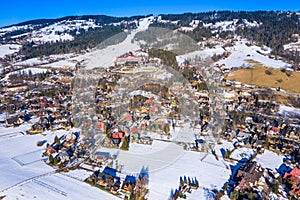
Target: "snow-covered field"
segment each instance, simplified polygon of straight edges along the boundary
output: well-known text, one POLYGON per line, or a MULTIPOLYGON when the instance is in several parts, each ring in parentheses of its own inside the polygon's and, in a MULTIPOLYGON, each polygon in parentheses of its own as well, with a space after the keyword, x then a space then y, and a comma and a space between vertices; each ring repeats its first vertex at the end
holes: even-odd
POLYGON ((37 34, 30 39, 30 41, 39 42, 44 42, 42 43, 50 42, 65 41, 69 40, 73 40, 74 38, 73 36, 67 33, 63 33, 58 35, 54 30, 50 32, 45 34, 42 32, 39 34, 37 34))
POLYGON ((211 56, 215 54, 218 55, 220 55, 224 53, 225 51, 221 46, 217 46, 213 48, 207 48, 203 50, 196 51, 182 55, 176 56, 176 59, 179 65, 181 65, 183 64, 185 60, 191 60, 198 57, 204 59, 211 56))
POLYGON ((1 145, 0 154, 0 174, 1 180, 6 180, 0 182, 0 192, 16 184, 36 176, 47 173, 53 171, 53 169, 45 164, 41 159, 42 151, 43 147, 37 147, 36 142, 40 140, 51 140, 54 136, 50 134, 45 136, 39 135, 24 135, 21 133, 30 128, 30 125, 23 125, 16 128, 8 128, 0 127, 0 147, 1 145))
MULTIPOLYGON (((214 23, 203 23, 203 26, 206 27, 210 27, 212 30, 212 32, 225 31, 235 31, 237 27, 242 26, 251 27, 255 27, 260 25, 257 21, 250 22, 246 19, 242 19, 243 24, 238 24, 236 23, 240 20, 236 19, 233 19, 235 20, 227 21, 222 21, 214 23)), ((203 22, 200 20, 192 20, 192 22, 187 27, 183 27, 179 28, 179 30, 184 31, 192 31, 197 27, 200 22, 203 22)), ((169 22, 173 23, 177 23, 177 21, 161 20, 157 20, 163 23, 169 22)))
POLYGON ((150 180, 149 187, 150 191, 149 195, 149 199, 167 199, 172 189, 174 190, 178 188, 180 176, 196 177, 199 182, 200 186, 199 191, 193 191, 196 193, 191 195, 191 200, 196 194, 200 195, 195 199, 205 199, 209 194, 206 192, 207 190, 216 189, 220 190, 225 182, 227 181, 231 173, 229 169, 227 169, 223 161, 217 161, 213 155, 208 154, 206 158, 202 161, 201 160, 205 155, 205 153, 189 152, 185 152, 181 157, 168 167, 154 172, 150 172, 150 180))
POLYGON ((64 199, 68 199, 72 200, 77 199, 84 199, 91 200, 96 199, 107 200, 111 200, 120 199, 116 197, 95 187, 89 185, 76 179, 66 175, 62 174, 55 174, 39 178, 20 186, 18 186, 10 190, 11 195, 8 195, 6 199, 10 200, 15 199, 41 199, 50 200, 55 199, 59 200, 64 199))
POLYGON ((103 148, 99 149, 100 151, 109 152, 113 155, 118 155, 118 159, 120 164, 124 165, 123 172, 128 173, 139 173, 143 166, 148 166, 150 172, 154 171, 158 171, 169 166, 171 164, 177 160, 182 156, 183 156, 184 152, 183 148, 173 143, 158 141, 155 140, 151 146, 136 144, 131 144, 132 146, 129 151, 121 151, 117 149, 111 149, 103 148))
POLYGON ((5 121, 7 117, 5 113, 0 113, 0 121, 5 121))
POLYGON ((227 68, 238 67, 244 66, 248 66, 250 65, 246 60, 250 59, 258 62, 262 64, 267 67, 278 68, 286 67, 290 65, 280 60, 278 60, 272 59, 265 55, 259 53, 256 51, 264 52, 264 50, 261 50, 259 47, 255 46, 246 46, 245 41, 241 41, 236 44, 232 47, 227 47, 226 50, 232 53, 231 54, 228 58, 226 58, 216 62, 220 65, 224 64, 227 68))
POLYGON ((300 109, 298 108, 287 106, 284 105, 280 105, 279 108, 279 114, 280 114, 287 117, 291 115, 296 115, 300 116, 300 109))
POLYGON ((68 33, 68 32, 74 30, 84 29, 86 30, 90 28, 94 28, 99 27, 95 22, 94 20, 64 20, 59 22, 58 22, 42 28, 41 29, 32 31, 35 25, 15 26, 0 29, 0 36, 3 35, 8 32, 19 30, 26 30, 29 32, 18 35, 13 36, 12 38, 19 38, 30 34, 31 35, 30 39, 27 39, 30 43, 31 41, 44 43, 47 42, 54 42, 61 41, 72 40, 75 38, 68 33))
POLYGON ((226 140, 221 140, 221 144, 216 144, 216 146, 214 148, 217 156, 218 154, 219 158, 221 158, 225 155, 222 155, 222 151, 223 153, 227 150, 232 151, 234 148, 234 146, 232 142, 224 141, 226 140))
POLYGON ((235 31, 238 26, 242 26, 251 27, 259 26, 260 24, 257 22, 256 21, 250 22, 246 19, 242 19, 243 24, 238 24, 236 23, 240 20, 236 19, 232 19, 234 20, 227 21, 223 21, 217 22, 213 24, 214 23, 204 23, 203 26, 205 27, 209 27, 214 30, 213 31, 213 32, 220 31, 235 31))
POLYGON ((6 74, 4 78, 0 80, 1 81, 7 81, 10 75, 19 74, 24 75, 22 74, 26 75, 24 74, 29 75, 31 73, 33 75, 39 74, 42 73, 47 72, 47 69, 39 68, 30 68, 32 67, 24 69, 23 69, 12 72, 6 74))
POLYGON ((75 67, 76 65, 76 61, 68 60, 61 60, 56 62, 44 64, 41 66, 45 67, 60 68, 75 67))
MULTIPOLYGON (((8 139, 2 140, 0 135, 0 144, 2 147, 0 150, 0 159, 2 164, 0 166, 0 177, 7 181, 0 183, 0 195, 7 195, 7 199, 31 199, 35 198, 40 199, 94 199, 98 196, 105 200, 117 199, 111 195, 80 181, 87 177, 90 174, 83 171, 72 171, 66 174, 59 174, 51 173, 55 170, 44 163, 41 156, 44 147, 37 147, 36 142, 40 140, 53 141, 54 133, 47 132, 46 136, 38 135, 33 136, 20 134, 8 139), (33 192, 31 188, 35 188, 33 192)), ((148 145, 131 144, 130 152, 120 151, 116 149, 100 149, 104 151, 109 151, 113 154, 119 154, 118 159, 120 164, 124 164, 123 172, 135 174, 139 172, 143 166, 148 166, 150 170, 150 188, 153 191, 151 199, 165 199, 170 190, 178 184, 179 176, 184 175, 196 176, 200 180, 200 174, 206 171, 198 170, 194 167, 194 158, 199 161, 202 155, 189 152, 185 153, 181 146, 166 142, 154 141, 153 145, 148 145), (171 182, 167 178, 162 180, 161 176, 167 173, 175 180, 171 182), (182 163, 187 163, 187 168, 182 168, 182 163), (163 184, 165 190, 159 190, 163 184), (195 170, 199 173, 194 174, 195 170)), ((29 129, 29 124, 26 127, 12 128, 7 129, 3 127, 0 131, 3 135, 9 133, 18 133, 20 130, 29 129)), ((210 187, 211 180, 206 180, 206 187, 210 187)), ((204 163, 203 168, 209 169, 210 164, 204 163)), ((213 172, 216 176, 223 175, 223 172, 217 173, 213 172)), ((220 182, 215 182, 216 187, 219 187, 220 182)), ((63 130, 59 135, 64 134, 63 130)))
POLYGON ((19 50, 21 47, 21 45, 13 44, 6 44, 4 45, 0 45, 0 58, 2 58, 6 55, 12 54, 18 51, 19 51, 19 50))
MULTIPOLYGON (((184 151, 182 146, 179 146, 173 143, 154 140, 152 145, 144 145, 132 143, 131 142, 129 151, 122 151, 115 149, 100 148, 99 150, 105 152, 109 152, 113 155, 116 154, 120 165, 124 165, 123 173, 136 174, 145 166, 149 167, 149 187, 150 191, 149 195, 149 199, 167 199, 172 189, 175 190, 178 186, 180 176, 196 177, 200 184, 200 188, 196 191, 195 191, 190 195, 190 199, 199 194, 198 199, 205 199, 210 194, 209 190, 216 189, 220 190, 229 177, 231 172, 228 166, 230 163, 224 162, 220 155, 218 161, 213 155, 202 152, 198 152, 184 151)), ((232 144, 228 142, 224 142, 219 148, 225 148, 232 149, 232 144)), ((221 155, 220 151, 218 154, 221 155)))
POLYGON ((77 62, 79 62, 86 58, 82 55, 77 55, 73 53, 68 54, 54 55, 53 55, 41 58, 33 58, 25 60, 20 62, 17 62, 13 65, 16 66, 38 66, 47 67, 60 68, 71 67, 75 67, 77 62))
POLYGON ((30 58, 32 59, 28 59, 20 62, 15 63, 15 65, 23 65, 30 66, 41 65, 49 62, 50 61, 39 58, 30 58))
POLYGON ((24 25, 22 26, 13 26, 4 28, 0 28, 0 36, 3 36, 5 33, 19 30, 26 29, 26 30, 29 29, 34 28, 30 25, 24 25))
POLYGON ((272 169, 273 171, 277 171, 275 170, 278 169, 283 162, 283 160, 284 156, 280 155, 277 154, 271 151, 267 150, 264 150, 266 151, 262 154, 258 154, 254 160, 261 164, 263 166, 261 167, 272 169))
POLYGON ((231 158, 239 161, 240 160, 244 158, 249 159, 250 159, 253 154, 254 154, 254 150, 249 148, 243 147, 241 148, 239 148, 233 151, 230 157, 231 158))
POLYGON ((21 133, 30 128, 30 123, 16 128, 8 128, 0 127, 0 180, 0 196, 6 195, 5 199, 95 199, 100 197, 104 200, 118 199, 114 196, 82 182, 89 174, 88 172, 81 170, 77 170, 66 173, 62 173, 58 174, 54 173, 55 169, 47 165, 43 160, 42 154, 44 150, 45 146, 39 147, 36 145, 37 141, 46 140, 51 143, 56 134, 59 136, 66 133, 65 131, 58 131, 54 133, 47 131, 45 135, 25 135, 21 133))

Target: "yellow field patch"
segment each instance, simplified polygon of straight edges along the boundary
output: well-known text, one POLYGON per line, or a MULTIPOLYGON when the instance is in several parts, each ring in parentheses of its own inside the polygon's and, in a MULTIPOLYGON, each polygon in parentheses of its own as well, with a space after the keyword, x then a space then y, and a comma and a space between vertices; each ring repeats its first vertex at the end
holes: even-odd
POLYGON ((276 88, 280 87, 282 89, 300 93, 300 72, 289 71, 283 72, 279 69, 276 69, 263 66, 262 64, 256 61, 252 60, 247 60, 247 62, 251 63, 253 66, 253 68, 245 69, 238 69, 235 71, 230 72, 230 75, 227 75, 226 78, 228 80, 236 81, 247 84, 252 85, 266 87, 271 87, 276 88), (268 72, 271 72, 273 74, 268 75, 268 72), (292 75, 288 76, 289 72, 292 75), (266 70, 268 70, 268 71, 267 73, 266 70))

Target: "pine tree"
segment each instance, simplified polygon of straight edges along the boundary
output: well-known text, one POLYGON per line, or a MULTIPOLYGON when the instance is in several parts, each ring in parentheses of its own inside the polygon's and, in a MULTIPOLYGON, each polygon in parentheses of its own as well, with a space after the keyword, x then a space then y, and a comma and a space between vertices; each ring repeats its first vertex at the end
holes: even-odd
POLYGON ((128 151, 129 149, 129 142, 128 137, 124 137, 124 140, 122 144, 121 149, 124 150, 128 151))
POLYGON ((191 180, 189 176, 188 178, 188 185, 192 184, 191 183, 191 180))
POLYGON ((227 148, 224 156, 224 158, 229 158, 231 154, 231 151, 228 149, 227 148))
POLYGON ((195 178, 195 182, 197 189, 199 187, 199 183, 196 177, 195 178))
POLYGON ((257 199, 257 194, 253 192, 251 192, 248 194, 248 198, 251 200, 257 199))
POLYGON ((187 179, 185 175, 184 178, 184 183, 187 184, 187 179))
POLYGON ((165 134, 169 134, 170 130, 169 124, 164 124, 163 129, 163 130, 165 134))
POLYGON ((179 195, 179 193, 177 189, 176 189, 174 193, 173 198, 174 200, 178 199, 179 195))
POLYGON ((235 190, 234 191, 230 193, 230 199, 235 200, 237 200, 239 196, 239 191, 235 190))
POLYGON ((53 164, 53 162, 54 160, 52 155, 50 153, 49 158, 49 163, 52 164, 53 164))
POLYGON ((273 193, 278 194, 279 185, 278 181, 277 183, 273 185, 272 190, 273 193))
POLYGON ((53 165, 55 165, 55 167, 58 163, 58 159, 55 157, 53 160, 53 165))
POLYGON ((181 176, 180 177, 180 186, 183 187, 184 183, 184 182, 181 176))
POLYGON ((54 143, 58 145, 60 145, 60 142, 57 136, 57 134, 54 139, 54 143))

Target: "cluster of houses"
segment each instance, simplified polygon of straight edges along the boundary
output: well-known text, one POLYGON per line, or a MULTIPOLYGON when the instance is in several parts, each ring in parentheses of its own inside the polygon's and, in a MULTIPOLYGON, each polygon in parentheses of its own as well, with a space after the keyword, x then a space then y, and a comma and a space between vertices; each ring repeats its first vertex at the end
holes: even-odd
POLYGON ((116 129, 115 124, 116 126, 117 120, 117 116, 113 115, 112 104, 113 106, 113 99, 111 95, 114 93, 114 87, 116 86, 117 82, 120 78, 121 77, 116 74, 106 74, 99 80, 96 95, 96 109, 98 120, 97 119, 97 124, 101 131, 107 135, 105 136, 107 136, 105 141, 104 146, 109 147, 119 147, 121 143, 122 142, 123 142, 125 137, 125 133, 121 130, 116 129))
MULTIPOLYGON (((180 118, 179 111, 179 103, 176 97, 170 92, 169 88, 166 87, 157 83, 145 83, 140 85, 134 90, 129 91, 125 99, 117 100, 120 99, 118 91, 127 91, 127 85, 132 83, 134 77, 115 70, 120 67, 119 63, 115 66, 110 68, 100 79, 98 83, 96 95, 96 107, 98 119, 97 125, 107 136, 104 142, 104 146, 109 147, 125 147, 124 149, 128 148, 129 142, 133 142, 152 145, 153 140, 151 135, 160 135, 170 137, 171 126, 175 127, 174 119, 180 118), (120 113, 116 112, 124 101, 129 102, 124 109, 124 112, 120 113)), ((130 57, 134 57, 132 53, 129 53, 117 58, 117 61, 130 57)), ((136 67, 133 63, 128 61, 126 66, 136 67)), ((144 58, 144 64, 148 64, 148 60, 144 58)), ((145 53, 139 57, 146 57, 145 53)))
POLYGON ((48 157, 49 164, 54 166, 65 167, 72 163, 75 160, 82 158, 82 159, 86 159, 86 155, 88 152, 85 146, 80 140, 80 133, 78 132, 70 132, 58 138, 57 135, 54 139, 54 142, 51 144, 47 143, 47 145, 45 151, 43 155, 48 157))
MULTIPOLYGON (((138 92, 130 97, 130 103, 128 107, 128 113, 125 115, 126 121, 130 128, 132 142, 147 144, 152 144, 151 133, 166 136, 170 136, 170 132, 172 121, 172 116, 175 120, 174 111, 179 108, 178 102, 174 99, 170 98, 162 99, 158 99, 154 98, 152 87, 149 85, 147 92, 144 94, 140 94, 138 92), (166 115, 159 117, 157 117, 157 111, 159 110, 166 115), (161 111, 164 110, 165 112, 161 111)), ((155 88, 155 85, 152 86, 155 88)))
MULTIPOLYGON (((298 116, 289 116, 288 118, 281 116, 279 109, 280 105, 274 101, 270 100, 262 100, 260 93, 265 91, 248 86, 243 87, 241 84, 237 89, 236 85, 229 84, 229 85, 224 84, 225 88, 225 95, 222 109, 226 115, 223 115, 224 125, 219 135, 223 139, 233 142, 235 148, 245 147, 257 150, 257 153, 261 153, 266 149, 273 151, 280 154, 286 155, 286 162, 294 167, 282 175, 271 170, 262 168, 259 163, 252 161, 248 161, 244 163, 235 172, 233 169, 233 174, 232 181, 229 181, 230 191, 228 195, 234 199, 258 199, 256 198, 268 199, 271 195, 286 197, 286 190, 290 197, 297 199, 299 198, 299 175, 297 175, 299 169, 300 153, 299 145, 300 141, 300 129, 298 116)), ((196 70, 189 79, 198 98, 200 113, 199 121, 194 124, 200 128, 200 135, 204 135, 205 132, 210 123, 212 106, 212 101, 203 86, 198 92, 199 85, 203 80, 196 70)), ((205 140, 195 139, 196 145, 187 149, 198 151, 201 144, 206 142, 205 140)))
POLYGON ((27 81, 25 76, 22 84, 27 86, 25 87, 17 87, 17 90, 10 91, 5 88, 14 86, 14 79, 1 83, 0 104, 0 112, 6 113, 5 119, 1 122, 7 127, 13 127, 18 126, 33 119, 35 119, 31 129, 27 131, 30 134, 40 133, 45 130, 69 129, 72 125, 71 118, 71 103, 72 95, 70 79, 74 76, 74 71, 70 70, 58 70, 47 71, 43 81, 37 80, 32 81, 27 81))
POLYGON ((300 128, 293 118, 282 118, 279 113, 279 104, 269 101, 263 101, 258 98, 256 91, 251 92, 241 91, 233 92, 233 95, 229 95, 231 97, 226 99, 226 110, 228 117, 226 118, 224 127, 221 136, 226 139, 231 139, 235 138, 239 141, 235 145, 242 146, 250 146, 255 149, 261 150, 268 149, 280 153, 288 155, 292 155, 295 159, 299 161, 300 128))
POLYGON ((144 199, 148 192, 147 185, 148 187, 149 176, 146 168, 143 168, 139 174, 135 175, 129 175, 123 174, 118 171, 114 168, 112 168, 107 166, 103 168, 97 170, 89 177, 84 181, 90 184, 101 189, 109 192, 123 199, 131 199, 134 197, 144 199))
MULTIPOLYGON (((186 64, 179 69, 186 77, 190 81, 193 94, 188 98, 196 100, 199 118, 192 123, 199 133, 196 137, 194 142, 188 144, 188 149, 196 151, 203 150, 206 142, 205 136, 212 124, 212 109, 218 109, 218 116, 223 117, 225 122, 219 137, 234 142, 235 148, 244 147, 256 149, 259 154, 267 149, 286 155, 290 163, 295 165, 284 173, 276 173, 271 170, 262 168, 257 162, 249 161, 242 164, 232 176, 230 195, 238 195, 243 198, 248 198, 249 196, 266 198, 270 195, 270 191, 284 196, 284 188, 292 197, 299 198, 299 190, 300 178, 299 173, 300 151, 299 147, 300 137, 300 126, 294 118, 283 118, 278 114, 279 106, 276 102, 259 100, 258 90, 241 87, 237 90, 230 85, 226 86, 225 105, 220 102, 215 102, 210 99, 209 92, 201 73, 190 66, 186 64), (280 179, 285 185, 281 185, 280 179)), ((107 69, 98 82, 95 95, 95 103, 96 117, 90 121, 106 136, 101 146, 128 150, 130 143, 152 145, 154 138, 171 139, 171 129, 175 130, 176 120, 181 119, 181 106, 174 84, 172 90, 162 84, 151 82, 141 84, 133 90, 128 90, 127 86, 134 82, 135 75, 123 73, 125 69, 133 69, 144 65, 151 64, 147 53, 143 51, 130 52, 116 58, 115 65, 107 69), (121 99, 120 90, 125 94, 121 99), (122 68, 121 72, 115 69, 122 68)), ((31 129, 27 130, 27 134, 37 134, 47 130, 55 131, 61 129, 68 131, 73 127, 72 113, 76 108, 72 104, 71 80, 76 72, 70 69, 57 69, 49 71, 42 76, 34 75, 34 78, 26 76, 23 81, 19 81, 20 77, 0 84, 0 112, 7 113, 6 119, 0 121, 5 127, 15 127, 28 122, 32 123, 31 129)), ((44 155, 49 157, 49 165, 63 167, 71 165, 81 158, 85 164, 98 168, 93 174, 85 181, 118 196, 128 198, 133 195, 143 196, 147 194, 148 177, 144 175, 121 175, 120 170, 111 166, 112 157, 105 153, 97 153, 88 156, 88 151, 85 144, 81 141, 79 132, 69 132, 60 137, 55 137, 54 142, 47 145, 44 155)), ((180 181, 180 186, 172 195, 171 199, 184 198, 188 192, 199 187, 198 180, 184 177, 180 181)), ((81 122, 87 124, 88 119, 81 122)))
POLYGON ((233 169, 233 173, 231 178, 226 187, 228 193, 231 198, 236 199, 250 198, 259 199, 279 198, 281 197, 286 198, 288 194, 291 198, 298 199, 300 194, 299 183, 300 179, 300 175, 299 166, 289 167, 285 164, 282 164, 279 169, 274 170, 268 169, 263 168, 260 164, 255 161, 247 161, 245 162, 241 162, 236 165, 237 169, 233 169))
MULTIPOLYGON (((225 124, 220 136, 226 139, 232 140, 233 138, 237 138, 236 146, 249 146, 263 152, 264 149, 268 149, 288 155, 292 154, 294 159, 299 159, 299 125, 292 122, 292 120, 283 120, 278 114, 278 104, 271 101, 265 101, 259 100, 256 89, 240 87, 238 91, 230 86, 226 88, 225 107, 222 103, 214 102, 213 107, 209 96, 207 87, 202 76, 203 72, 198 70, 189 65, 180 66, 179 71, 183 73, 190 82, 195 95, 198 99, 199 113, 199 121, 195 122, 196 127, 200 129, 200 135, 204 135, 210 125, 211 119, 212 107, 225 117, 225 124), (193 71, 192 75, 186 71, 193 71)), ((142 93, 132 95, 129 100, 130 104, 128 108, 128 113, 123 117, 122 124, 126 125, 121 127, 119 122, 118 127, 124 134, 118 134, 118 130, 108 136, 118 145, 125 139, 124 135, 130 135, 130 141, 140 143, 149 144, 151 139, 149 133, 145 138, 143 133, 153 132, 160 130, 162 134, 170 134, 170 127, 174 125, 173 119, 180 118, 178 111, 179 109, 179 104, 175 96, 167 90, 162 95, 164 88, 149 83, 141 87, 142 93), (157 112, 162 113, 166 108, 170 108, 169 115, 162 119, 154 119, 157 112), (164 97, 159 99, 153 97, 155 96, 164 97), (159 87, 160 95, 156 92, 159 87), (149 96, 146 92, 153 94, 149 96)), ((203 147, 196 137, 194 148, 191 149, 199 150, 199 146, 203 147)), ((110 110, 110 101, 106 99, 104 104, 108 105, 106 110, 110 110)), ((110 93, 114 93, 112 87, 107 87, 110 93)), ((120 57, 133 56, 132 52, 120 57)), ((134 65, 128 61, 127 66, 136 66, 138 62, 134 65)), ((118 78, 127 76, 118 73, 118 78)), ((120 66, 116 64, 116 67, 120 66)))

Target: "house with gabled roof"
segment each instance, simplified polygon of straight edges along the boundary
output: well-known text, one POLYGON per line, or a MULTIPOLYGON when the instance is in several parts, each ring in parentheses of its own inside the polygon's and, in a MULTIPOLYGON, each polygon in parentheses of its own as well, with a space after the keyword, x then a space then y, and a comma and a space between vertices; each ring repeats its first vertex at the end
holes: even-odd
POLYGON ((300 198, 300 169, 296 167, 289 172, 285 173, 283 180, 286 181, 287 185, 291 185, 289 187, 289 193, 292 197, 293 196, 298 199, 300 198))
POLYGON ((258 163, 254 161, 250 161, 243 164, 243 166, 239 168, 237 172, 236 177, 239 181, 238 182, 237 189, 240 190, 246 190, 250 189, 253 185, 256 185, 260 178, 263 176, 264 170, 258 163))
POLYGON ((20 125, 24 123, 24 120, 19 116, 13 116, 5 120, 5 123, 7 127, 19 126, 20 125))
POLYGON ((125 180, 124 179, 121 189, 130 194, 134 189, 136 184, 136 177, 132 175, 126 175, 125 180))

